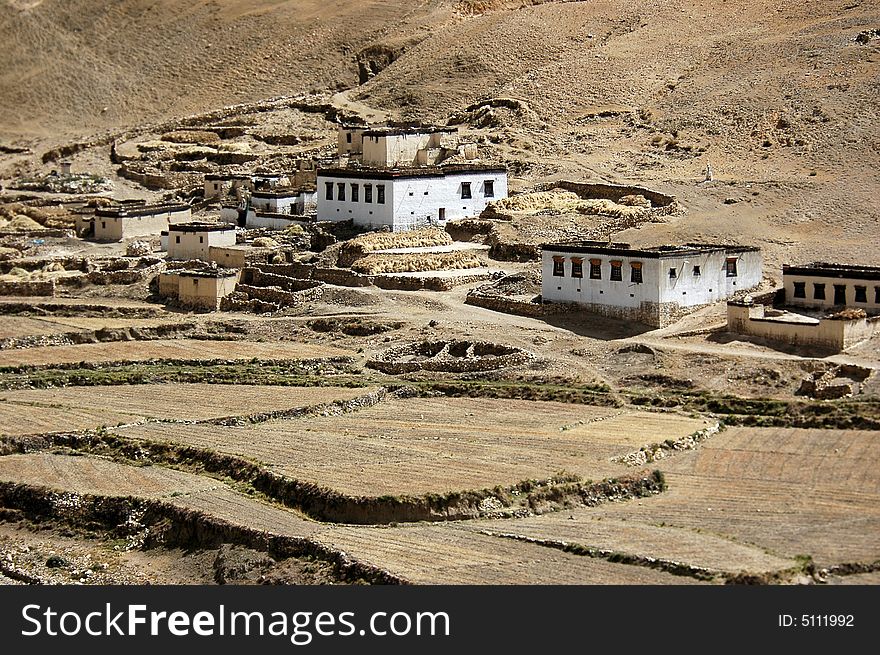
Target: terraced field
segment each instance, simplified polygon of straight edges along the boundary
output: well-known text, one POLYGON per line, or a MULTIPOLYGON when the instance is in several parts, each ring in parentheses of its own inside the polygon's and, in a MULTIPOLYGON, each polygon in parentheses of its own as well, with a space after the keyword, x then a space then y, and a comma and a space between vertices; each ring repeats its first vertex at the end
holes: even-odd
POLYGON ((0 351, 0 366, 44 365, 85 362, 95 363, 123 361, 143 361, 153 359, 204 360, 292 359, 307 359, 351 355, 348 351, 321 345, 285 342, 279 343, 235 341, 219 341, 184 339, 170 340, 132 341, 45 347, 0 351))
POLYGON ((49 320, 38 318, 11 316, 4 316, 0 321, 0 339, 4 339, 27 336, 52 334, 63 331, 58 325, 49 320))
POLYGON ((216 488, 221 484, 214 480, 158 466, 134 467, 99 458, 38 453, 34 454, 11 455, 0 457, 0 482, 7 482, 43 486, 58 490, 86 494, 117 496, 135 496, 145 498, 166 498, 174 494, 188 494, 206 492, 216 488))
POLYGON ((283 475, 329 487, 347 494, 369 496, 438 493, 516 484, 524 479, 546 479, 563 470, 593 480, 633 471, 611 461, 613 457, 635 450, 646 443, 682 437, 705 426, 704 421, 674 415, 556 403, 464 398, 390 399, 374 407, 340 416, 270 421, 256 426, 234 427, 208 425, 176 426, 154 424, 121 428, 116 432, 131 438, 181 443, 264 462, 283 475))
POLYGON ((286 410, 348 400, 373 392, 376 388, 307 387, 207 384, 146 384, 139 385, 99 386, 0 392, 0 435, 19 435, 66 430, 80 430, 124 423, 134 423, 148 419, 193 421, 286 410))
POLYGON ((658 463, 665 472, 669 489, 663 494, 633 503, 607 504, 589 512, 597 519, 679 528, 752 545, 784 558, 809 554, 820 566, 846 562, 872 562, 880 558, 880 479, 880 441, 876 432, 796 429, 756 429, 741 428, 727 430, 709 440, 698 450, 658 463))
POLYGON ((293 512, 235 492, 218 481, 156 466, 134 467, 97 458, 39 454, 0 457, 0 482, 26 483, 85 494, 157 498, 182 508, 203 512, 232 524, 276 535, 302 537, 315 540, 334 550, 341 550, 355 560, 382 568, 410 582, 426 584, 670 584, 693 583, 691 579, 678 577, 659 571, 573 555, 535 545, 496 538, 462 529, 456 523, 439 526, 420 524, 408 528, 336 526, 308 521, 293 512))
POLYGON ((369 528, 339 527, 323 532, 317 539, 343 550, 358 560, 380 566, 414 583, 423 584, 694 584, 696 580, 642 567, 612 563, 604 560, 574 555, 536 545, 496 538, 460 529, 453 524, 443 526, 421 525, 403 528, 369 528))
MULTIPOLYGON (((798 563, 794 560, 773 555, 758 547, 740 543, 720 536, 672 526, 652 525, 623 520, 596 517, 594 509, 577 509, 514 520, 477 521, 466 525, 469 529, 499 535, 509 535, 539 540, 557 545, 565 544, 647 558, 654 558, 714 572, 735 573, 746 571, 754 573, 768 572, 791 568, 798 563)), ((643 501, 630 501, 637 504, 643 501)))

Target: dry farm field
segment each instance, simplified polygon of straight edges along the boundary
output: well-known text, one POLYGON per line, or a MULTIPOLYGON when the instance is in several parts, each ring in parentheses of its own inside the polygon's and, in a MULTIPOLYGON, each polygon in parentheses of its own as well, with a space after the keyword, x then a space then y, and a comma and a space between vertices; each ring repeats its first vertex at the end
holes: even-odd
POLYGON ((381 566, 410 581, 419 584, 694 584, 696 580, 642 567, 616 563, 567 553, 537 545, 497 538, 463 530, 456 524, 441 525, 419 525, 404 527, 338 527, 322 532, 318 539, 343 550, 359 560, 381 566))
POLYGON ((153 385, 132 385, 73 387, 59 389, 0 392, 0 435, 23 435, 54 431, 83 429, 155 419, 169 421, 196 421, 317 406, 337 401, 347 401, 367 394, 376 389, 325 387, 301 387, 246 385, 178 384, 157 384, 153 385))
POLYGON ((312 482, 353 496, 416 495, 513 485, 526 479, 546 479, 562 471, 595 480, 630 472, 629 468, 612 462, 612 458, 629 453, 648 443, 683 437, 706 426, 704 421, 676 415, 604 408, 559 403, 460 398, 402 399, 393 398, 359 411, 339 416, 275 420, 253 426, 235 427, 208 425, 176 426, 153 424, 121 428, 116 432, 129 438, 176 442, 268 463, 276 472, 297 480, 312 482))
POLYGON ((64 364, 83 362, 95 363, 125 361, 142 361, 154 359, 185 360, 246 360, 254 358, 263 359, 309 359, 350 355, 343 350, 321 345, 294 343, 273 343, 238 341, 222 341, 183 339, 168 340, 132 341, 44 347, 0 351, 0 367, 10 366, 64 364))
POLYGON ((220 483, 214 480, 158 466, 130 466, 99 458, 38 453, 0 456, 0 482, 43 486, 58 490, 84 494, 115 496, 135 496, 145 498, 158 498, 169 497, 173 494, 187 494, 204 492, 216 488, 220 483))
POLYGON ((756 546, 780 557, 811 556, 820 566, 846 562, 871 562, 880 559, 880 492, 880 444, 876 432, 796 429, 756 429, 736 428, 718 434, 696 451, 685 453, 657 464, 665 472, 669 489, 662 494, 633 503, 608 504, 591 511, 592 518, 680 528, 756 546))

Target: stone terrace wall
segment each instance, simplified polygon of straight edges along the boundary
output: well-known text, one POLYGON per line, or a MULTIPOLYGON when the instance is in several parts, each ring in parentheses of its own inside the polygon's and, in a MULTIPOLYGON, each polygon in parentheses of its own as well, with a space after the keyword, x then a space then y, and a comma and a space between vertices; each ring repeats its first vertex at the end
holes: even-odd
POLYGON ((55 296, 55 280, 41 280, 39 281, 18 281, 0 282, 0 296, 55 296))

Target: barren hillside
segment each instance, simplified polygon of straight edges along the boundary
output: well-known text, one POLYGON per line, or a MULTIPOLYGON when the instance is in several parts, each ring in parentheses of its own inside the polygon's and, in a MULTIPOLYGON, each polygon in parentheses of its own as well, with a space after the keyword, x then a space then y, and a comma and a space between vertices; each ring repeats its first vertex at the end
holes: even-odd
POLYGON ((689 213, 668 223, 616 235, 632 242, 735 239, 764 247, 769 274, 783 261, 821 259, 880 264, 880 232, 878 102, 880 87, 880 6, 869 0, 753 0, 699 1, 599 0, 588 2, 544 2, 524 0, 347 1, 122 0, 109 6, 84 0, 6 1, 0 23, 6 61, 0 77, 0 144, 24 144, 38 150, 93 133, 280 95, 349 91, 334 102, 362 112, 374 107, 393 116, 459 124, 484 144, 487 153, 508 163, 515 188, 561 178, 640 182, 676 194, 689 213), (713 167, 715 183, 702 185, 707 163, 713 167))
POLYGON ((83 135, 100 129, 134 125, 141 120, 155 120, 278 95, 290 95, 352 86, 358 82, 357 53, 378 38, 418 36, 439 19, 431 3, 366 0, 124 0, 108 3, 85 0, 3 0, 0 12, 0 39, 3 43, 4 63, 0 76, 0 134, 55 135, 61 132, 83 135))

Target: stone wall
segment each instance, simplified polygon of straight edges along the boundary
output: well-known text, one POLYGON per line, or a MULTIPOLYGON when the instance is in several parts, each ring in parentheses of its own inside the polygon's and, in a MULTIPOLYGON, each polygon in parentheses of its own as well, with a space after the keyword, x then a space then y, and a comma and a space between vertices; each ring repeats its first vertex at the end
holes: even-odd
POLYGON ((123 163, 117 171, 120 176, 135 182, 149 189, 158 190, 186 188, 192 186, 203 186, 204 175, 196 172, 164 172, 153 168, 141 170, 137 170, 137 163, 123 163))
POLYGON ((487 342, 454 342, 425 342, 400 346, 385 351, 367 362, 366 366, 394 375, 423 371, 463 373, 493 370, 524 364, 534 358, 533 353, 509 346, 502 346, 487 342), (421 355, 427 357, 416 361, 408 359, 414 355, 421 355), (430 349, 429 353, 422 352, 426 347, 430 349))
POLYGON ((318 287, 324 284, 319 280, 305 279, 266 272, 259 268, 249 267, 242 270, 241 281, 245 284, 257 287, 277 287, 285 291, 296 292, 318 287))
POLYGON ((457 286, 488 280, 491 276, 487 273, 479 273, 481 274, 464 275, 449 277, 407 276, 383 275, 371 276, 372 283, 376 286, 383 289, 415 291, 415 290, 448 291, 457 286))
MULTIPOLYGON (((665 303, 643 302, 637 307, 622 307, 593 303, 565 303, 573 308, 569 311, 579 310, 623 321, 639 323, 648 326, 658 328, 665 327, 676 322, 685 316, 705 306, 701 305, 683 307, 676 303, 665 303)), ((556 304, 551 302, 550 306, 556 304)))
POLYGON ((55 280, 40 280, 38 281, 18 281, 0 282, 0 296, 55 296, 55 280))
POLYGON ((565 180, 546 185, 547 189, 555 187, 574 192, 583 199, 607 199, 617 203, 623 196, 634 195, 642 195, 651 202, 653 214, 658 215, 673 213, 680 209, 674 196, 663 194, 643 187, 626 185, 620 185, 601 183, 578 183, 565 180))
POLYGON ((246 293, 235 292, 220 299, 220 311, 235 311, 253 313, 265 313, 277 311, 279 308, 278 304, 266 302, 255 298, 249 298, 246 293))
POLYGON ((323 285, 308 289, 293 292, 282 289, 278 287, 261 287, 244 284, 238 284, 236 288, 236 292, 247 294, 248 298, 256 299, 268 303, 273 303, 279 307, 292 307, 299 306, 307 302, 318 300, 323 293, 323 285))

